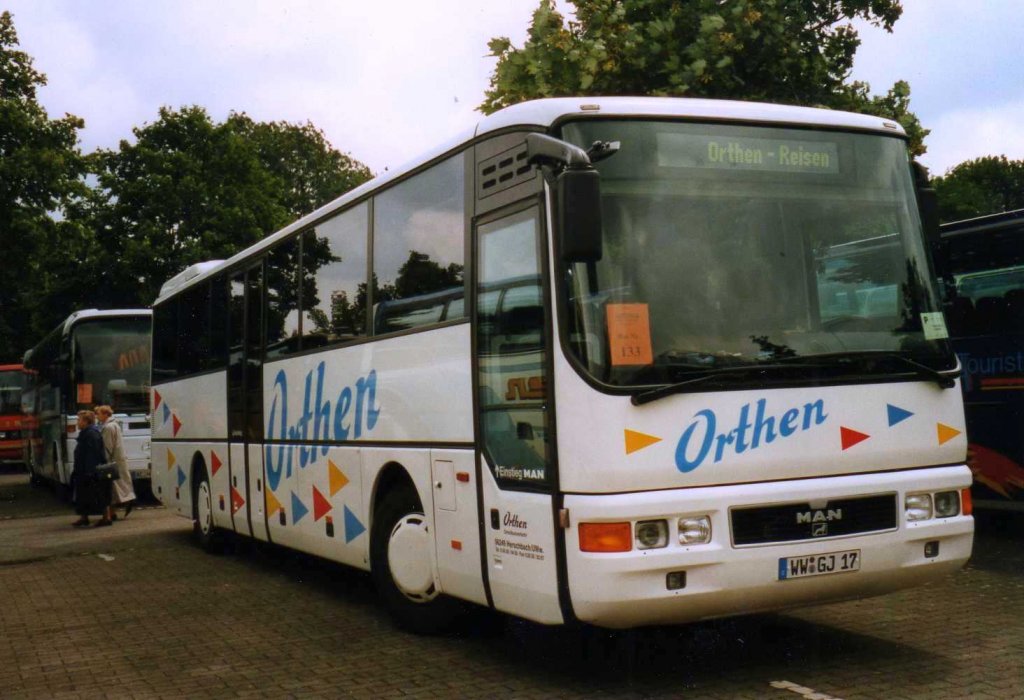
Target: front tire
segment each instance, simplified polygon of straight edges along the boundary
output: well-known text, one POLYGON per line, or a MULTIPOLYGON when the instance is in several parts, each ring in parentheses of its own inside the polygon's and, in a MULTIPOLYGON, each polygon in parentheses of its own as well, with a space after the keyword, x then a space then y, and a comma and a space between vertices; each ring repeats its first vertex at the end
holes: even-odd
POLYGON ((214 527, 213 518, 212 492, 206 472, 202 470, 194 488, 193 497, 193 531, 194 539, 201 548, 212 553, 219 553, 223 551, 223 539, 220 532, 214 527))
POLYGON ((434 576, 434 566, 431 554, 435 546, 422 507, 414 491, 407 488, 387 495, 375 513, 371 538, 371 574, 378 592, 395 622, 402 629, 419 634, 437 634, 450 630, 462 616, 463 608, 457 601, 441 594, 434 576))

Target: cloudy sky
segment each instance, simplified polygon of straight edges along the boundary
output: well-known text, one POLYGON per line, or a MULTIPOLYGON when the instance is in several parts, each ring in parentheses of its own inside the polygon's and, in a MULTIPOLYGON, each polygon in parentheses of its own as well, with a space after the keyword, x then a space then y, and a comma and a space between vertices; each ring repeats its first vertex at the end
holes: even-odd
MULTIPOLYGON (((113 147, 135 127, 155 120, 159 106, 202 105, 219 121, 231 111, 244 111, 257 120, 310 121, 323 130, 333 145, 366 163, 376 172, 393 167, 471 127, 495 62, 486 55, 489 38, 505 35, 521 46, 531 14, 539 0, 375 0, 371 2, 348 0, 7 0, 1 7, 12 11, 22 47, 50 81, 38 96, 53 117, 69 111, 85 119, 82 148, 113 147)), ((864 25, 854 77, 870 82, 875 93, 884 92, 897 78, 910 81, 913 109, 931 132, 923 162, 937 174, 968 158, 994 154, 1024 159, 1024 15, 1017 0, 903 0, 905 12, 892 34, 864 25)))

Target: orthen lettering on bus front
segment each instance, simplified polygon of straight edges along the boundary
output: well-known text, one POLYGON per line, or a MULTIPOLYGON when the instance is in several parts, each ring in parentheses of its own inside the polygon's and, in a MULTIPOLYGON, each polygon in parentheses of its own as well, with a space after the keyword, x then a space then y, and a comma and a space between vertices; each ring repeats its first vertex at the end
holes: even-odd
MULTIPOLYGON (((316 368, 306 374, 300 416, 291 424, 288 418, 288 380, 285 370, 278 371, 274 381, 274 395, 269 414, 266 435, 267 440, 285 440, 300 443, 357 439, 364 434, 372 431, 377 423, 381 410, 376 401, 377 372, 373 370, 350 386, 343 387, 334 401, 325 396, 324 387, 325 362, 320 362, 316 368)), ((277 490, 283 471, 288 478, 292 476, 293 453, 297 448, 299 456, 299 467, 303 469, 328 453, 328 444, 311 445, 307 444, 289 445, 266 445, 267 484, 271 490, 277 490)))
POLYGON ((736 426, 727 432, 718 432, 719 418, 715 411, 710 409, 701 410, 694 415, 694 419, 684 431, 677 445, 675 456, 677 468, 683 473, 695 470, 711 455, 714 463, 720 462, 729 448, 737 455, 773 442, 777 439, 787 438, 798 432, 806 431, 825 422, 828 418, 823 400, 806 403, 801 407, 790 408, 774 416, 767 415, 766 399, 758 399, 751 418, 751 404, 744 404, 740 409, 736 426))

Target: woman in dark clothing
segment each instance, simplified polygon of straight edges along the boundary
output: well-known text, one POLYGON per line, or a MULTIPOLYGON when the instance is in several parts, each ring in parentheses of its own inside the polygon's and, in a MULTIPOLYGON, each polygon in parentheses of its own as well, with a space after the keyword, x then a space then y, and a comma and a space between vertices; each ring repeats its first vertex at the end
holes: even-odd
MULTIPOLYGON (((110 489, 108 484, 102 484, 95 477, 97 467, 105 463, 105 457, 101 433, 96 423, 96 417, 93 411, 84 410, 78 412, 77 426, 79 431, 75 448, 72 481, 76 511, 81 517, 72 524, 76 527, 88 526, 89 522, 89 513, 105 513, 110 501, 110 489)), ((96 523, 97 526, 110 525, 111 521, 104 517, 96 523)))

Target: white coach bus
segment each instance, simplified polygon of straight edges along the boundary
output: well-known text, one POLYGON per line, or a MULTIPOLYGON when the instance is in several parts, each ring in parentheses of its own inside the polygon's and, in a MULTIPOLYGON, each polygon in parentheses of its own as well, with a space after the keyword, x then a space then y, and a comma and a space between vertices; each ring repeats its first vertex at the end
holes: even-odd
POLYGON ((122 428, 128 465, 137 488, 146 489, 150 478, 150 431, 149 402, 151 313, 149 309, 89 310, 73 312, 23 356, 28 382, 21 402, 27 415, 26 464, 34 482, 54 483, 60 493, 68 494, 77 432, 77 412, 84 409, 91 410, 98 405, 110 405, 122 428))
POLYGON ((436 628, 466 600, 549 625, 578 621, 614 628, 687 621, 873 595, 933 580, 961 567, 971 554, 973 532, 959 368, 948 339, 927 253, 933 198, 909 160, 901 127, 884 119, 831 111, 747 103, 661 98, 560 98, 520 104, 485 118, 464 138, 368 183, 226 261, 189 270, 166 284, 153 307, 153 484, 161 501, 194 521, 198 538, 209 546, 227 531, 289 547, 369 570, 397 622, 416 631, 436 628))

